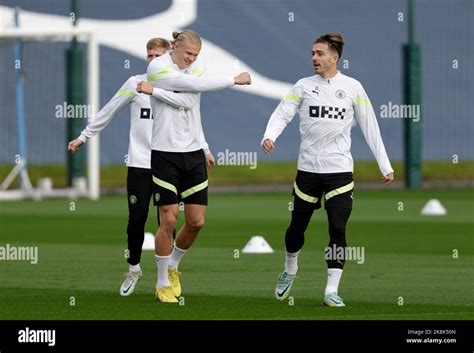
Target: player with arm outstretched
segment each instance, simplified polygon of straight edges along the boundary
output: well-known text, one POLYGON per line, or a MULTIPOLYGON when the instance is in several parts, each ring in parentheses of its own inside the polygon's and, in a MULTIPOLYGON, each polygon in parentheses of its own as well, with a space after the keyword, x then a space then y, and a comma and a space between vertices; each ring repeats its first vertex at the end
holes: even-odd
POLYGON ((290 225, 285 235, 286 255, 284 270, 280 275, 275 291, 276 298, 281 301, 288 296, 298 269, 298 256, 304 243, 304 234, 314 211, 320 208, 323 199, 328 219, 330 242, 325 254, 327 265, 327 282, 323 303, 328 306, 335 307, 345 306, 342 299, 338 296, 338 289, 345 261, 346 239, 345 228, 352 209, 354 184, 353 179, 353 160, 350 152, 351 142, 350 133, 353 120, 355 118, 378 164, 383 177, 383 184, 390 184, 393 180, 394 174, 381 137, 375 114, 368 97, 360 82, 337 71, 337 64, 341 56, 344 43, 341 33, 331 33, 319 37, 315 42, 312 49, 312 58, 315 75, 299 80, 281 102, 271 116, 262 140, 262 148, 265 153, 272 153, 277 138, 297 113, 300 117, 300 129, 301 143, 299 153, 297 174, 293 189, 293 208, 290 225))
MULTIPOLYGON (((178 303, 177 299, 181 294, 181 286, 178 270, 178 266, 183 256, 190 248, 204 225, 205 213, 208 202, 208 178, 203 155, 203 132, 201 121, 199 101, 192 109, 186 111, 173 108, 152 97, 151 101, 153 113, 156 117, 153 127, 151 166, 160 210, 160 226, 156 235, 155 249, 157 269, 156 298, 164 303, 178 303), (185 204, 185 223, 178 233, 174 245, 172 234, 177 222, 180 200, 185 204)), ((238 84, 251 84, 249 73, 242 73, 235 77, 205 77, 203 68, 197 60, 202 44, 198 34, 190 30, 173 33, 173 50, 151 62, 147 71, 149 84, 143 82, 136 88, 141 92, 154 93, 157 88, 163 88, 168 90, 198 92, 221 89, 238 84)))
MULTIPOLYGON (((126 107, 130 105, 131 119, 128 155, 126 161, 127 169, 127 189, 129 216, 127 229, 128 245, 128 255, 129 270, 120 288, 120 295, 125 296, 132 294, 138 281, 142 275, 140 264, 144 235, 145 224, 148 216, 148 211, 153 188, 152 176, 150 167, 151 149, 151 139, 153 123, 149 95, 141 94, 136 91, 137 84, 147 78, 145 74, 130 77, 104 107, 98 113, 94 120, 89 123, 78 138, 69 143, 68 150, 74 152, 90 138, 104 129, 116 115, 126 107)), ((155 98, 173 107, 186 110, 191 109, 197 102, 197 95, 192 93, 177 93, 161 89, 157 89, 152 93, 155 98)), ((164 54, 170 47, 169 42, 161 38, 153 38, 147 42, 147 63, 164 54)), ((206 149, 206 157, 209 167, 213 165, 214 158, 208 149, 206 149)), ((159 222, 159 214, 157 216, 159 222)))

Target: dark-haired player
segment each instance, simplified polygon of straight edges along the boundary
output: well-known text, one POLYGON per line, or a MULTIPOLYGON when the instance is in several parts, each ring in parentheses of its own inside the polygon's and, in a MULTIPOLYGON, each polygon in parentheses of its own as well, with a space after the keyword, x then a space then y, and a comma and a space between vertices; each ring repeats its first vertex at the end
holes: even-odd
POLYGON ((301 142, 298 161, 298 170, 293 189, 294 202, 290 225, 285 235, 286 255, 284 271, 280 274, 274 294, 279 301, 285 299, 288 295, 298 269, 297 259, 304 242, 304 233, 315 210, 320 208, 323 199, 328 219, 330 239, 328 249, 339 249, 326 257, 327 267, 327 284, 325 289, 324 304, 333 307, 345 306, 342 299, 338 295, 338 288, 344 265, 346 245, 345 228, 351 212, 354 185, 353 180, 353 160, 350 152, 351 142, 350 132, 353 119, 356 119, 383 175, 383 184, 390 184, 393 180, 394 174, 381 137, 375 114, 369 99, 360 82, 337 71, 337 64, 342 54, 344 42, 341 33, 331 33, 319 37, 315 42, 312 49, 312 59, 315 75, 299 80, 282 100, 270 118, 262 142, 262 148, 266 154, 272 152, 276 140, 298 111, 300 118, 300 130, 301 142))

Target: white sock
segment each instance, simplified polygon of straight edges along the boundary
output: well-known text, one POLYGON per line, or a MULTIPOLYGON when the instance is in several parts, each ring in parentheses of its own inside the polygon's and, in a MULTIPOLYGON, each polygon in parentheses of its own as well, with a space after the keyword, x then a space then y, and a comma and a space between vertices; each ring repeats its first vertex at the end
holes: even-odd
POLYGON ((157 282, 156 287, 159 288, 166 287, 170 286, 170 284, 168 276, 168 270, 169 262, 171 257, 170 255, 166 256, 163 256, 155 255, 156 262, 157 268, 157 282))
POLYGON ((139 272, 141 270, 140 265, 141 264, 136 264, 138 265, 129 265, 129 272, 139 272))
POLYGON ((291 275, 296 275, 296 274, 298 270, 298 266, 297 262, 300 251, 294 253, 290 253, 286 251, 285 266, 285 272, 286 272, 291 275))
POLYGON ((325 290, 325 295, 327 295, 330 293, 336 293, 336 296, 337 295, 339 283, 342 275, 343 270, 342 269, 334 268, 329 268, 327 271, 328 276, 327 279, 327 284, 325 290))
POLYGON ((179 248, 175 245, 174 245, 169 264, 169 268, 172 269, 177 269, 182 258, 187 251, 179 248))

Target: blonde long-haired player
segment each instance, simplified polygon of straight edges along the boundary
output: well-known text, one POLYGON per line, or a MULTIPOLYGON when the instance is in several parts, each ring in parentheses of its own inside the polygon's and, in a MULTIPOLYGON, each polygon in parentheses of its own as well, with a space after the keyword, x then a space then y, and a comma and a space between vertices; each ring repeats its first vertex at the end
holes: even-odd
MULTIPOLYGON (((130 105, 130 116, 131 120, 130 127, 128 153, 126 163, 128 169, 127 173, 128 221, 127 231, 128 253, 127 261, 129 265, 129 269, 119 291, 122 296, 128 296, 132 294, 138 281, 142 275, 142 271, 140 267, 145 225, 148 215, 149 206, 153 191, 153 184, 151 170, 151 143, 153 123, 153 117, 151 113, 150 96, 136 91, 137 84, 146 78, 146 74, 141 74, 129 78, 106 105, 100 110, 94 120, 81 132, 80 136, 68 144, 68 150, 75 153, 88 139, 102 131, 117 114, 130 105)), ((153 93, 153 97, 174 107, 189 110, 195 103, 195 96, 190 93, 177 93, 157 88, 153 93)), ((147 55, 146 59, 148 64, 154 59, 164 54, 170 47, 170 43, 164 38, 151 38, 146 45, 147 55)), ((207 147, 206 152, 206 157, 210 162, 214 159, 207 147)), ((156 215, 159 223, 159 214, 156 215)))
POLYGON ((251 83, 250 75, 244 72, 234 77, 205 76, 205 69, 197 59, 202 47, 202 42, 199 34, 191 30, 173 33, 172 50, 151 62, 147 71, 147 82, 141 82, 137 87, 138 91, 152 94, 159 88, 175 91, 186 91, 195 92, 196 103, 190 110, 180 110, 155 98, 151 99, 152 110, 155 117, 153 128, 151 165, 157 200, 160 210, 160 225, 155 238, 155 253, 157 268, 156 298, 165 303, 177 303, 182 290, 178 269, 181 259, 193 244, 205 222, 205 214, 208 202, 208 179, 203 150, 204 149, 200 110, 200 92, 230 87, 235 84, 244 85, 251 83), (176 226, 179 211, 178 202, 184 202, 185 223, 178 233, 174 245, 172 233, 176 226))

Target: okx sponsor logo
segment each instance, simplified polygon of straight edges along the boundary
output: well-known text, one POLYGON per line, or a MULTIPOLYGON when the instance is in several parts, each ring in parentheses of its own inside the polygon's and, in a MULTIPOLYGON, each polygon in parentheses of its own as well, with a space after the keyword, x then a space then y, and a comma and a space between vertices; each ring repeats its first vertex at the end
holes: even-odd
POLYGON ((313 118, 321 118, 338 119, 343 120, 344 118, 344 113, 346 112, 346 108, 327 106, 309 106, 309 116, 313 118))

